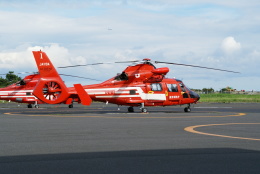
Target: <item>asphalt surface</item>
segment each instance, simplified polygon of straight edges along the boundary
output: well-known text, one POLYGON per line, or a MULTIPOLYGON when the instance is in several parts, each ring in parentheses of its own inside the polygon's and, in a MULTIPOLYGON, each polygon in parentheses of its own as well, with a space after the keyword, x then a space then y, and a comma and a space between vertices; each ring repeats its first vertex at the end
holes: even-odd
POLYGON ((171 107, 156 107, 148 108, 149 113, 143 114, 137 107, 135 113, 127 113, 127 107, 120 107, 119 112, 116 105, 106 105, 102 103, 95 103, 87 107, 79 105, 69 108, 65 105, 42 105, 38 108, 27 109, 25 104, 1 103, 0 108, 0 173, 7 174, 25 173, 44 174, 92 173, 133 174, 188 173, 260 173, 260 104, 213 104, 201 104, 193 105, 190 113, 183 113, 184 107, 177 106, 171 107))

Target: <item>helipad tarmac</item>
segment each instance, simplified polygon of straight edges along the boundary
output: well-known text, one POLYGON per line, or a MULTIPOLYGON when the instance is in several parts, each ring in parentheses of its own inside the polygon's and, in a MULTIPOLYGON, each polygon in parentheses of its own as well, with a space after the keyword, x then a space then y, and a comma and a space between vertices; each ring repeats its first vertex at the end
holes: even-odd
POLYGON ((63 173, 143 173, 251 173, 260 173, 260 104, 246 104, 242 103, 236 104, 216 104, 200 103, 192 107, 192 113, 183 113, 183 107, 176 106, 172 107, 160 107, 148 108, 149 113, 143 114, 137 107, 135 113, 127 113, 127 107, 120 107, 119 112, 116 105, 106 105, 102 103, 95 103, 88 107, 77 105, 73 108, 69 108, 65 105, 43 105, 38 108, 29 109, 24 105, 7 103, 0 105, 0 173, 63 173))

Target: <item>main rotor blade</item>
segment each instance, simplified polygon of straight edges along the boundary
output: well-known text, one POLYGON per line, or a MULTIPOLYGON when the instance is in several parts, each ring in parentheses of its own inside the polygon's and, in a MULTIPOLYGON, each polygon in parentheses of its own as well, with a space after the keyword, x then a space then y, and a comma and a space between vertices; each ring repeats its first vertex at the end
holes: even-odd
POLYGON ((16 73, 19 74, 39 74, 39 72, 18 72, 20 73, 16 73))
POLYGON ((194 65, 185 64, 175 63, 167 62, 155 61, 155 63, 160 63, 169 64, 178 65, 185 66, 194 67, 208 69, 222 71, 234 73, 241 73, 239 72, 233 71, 221 69, 207 67, 194 65))
POLYGON ((85 66, 94 65, 107 64, 111 64, 109 63, 92 63, 94 64, 89 64, 77 65, 73 65, 69 66, 57 67, 60 68, 65 68, 74 67, 85 66))
POLYGON ((123 61, 113 62, 116 63, 131 63, 140 62, 140 60, 134 60, 132 61, 123 61))
POLYGON ((136 60, 134 61, 125 61, 111 62, 96 63, 88 64, 74 65, 69 66, 57 67, 60 68, 65 68, 78 67, 83 66, 98 65, 107 64, 122 63, 128 63, 139 62, 136 60))
MULTIPOLYGON (((16 74, 38 74, 38 72, 20 72, 16 73, 12 73, 15 75, 16 74)), ((1 75, 6 75, 10 73, 6 73, 4 74, 0 74, 1 75)))
POLYGON ((90 80, 99 81, 101 80, 99 80, 90 78, 77 76, 64 74, 59 74, 59 75, 72 77, 81 78, 90 80))

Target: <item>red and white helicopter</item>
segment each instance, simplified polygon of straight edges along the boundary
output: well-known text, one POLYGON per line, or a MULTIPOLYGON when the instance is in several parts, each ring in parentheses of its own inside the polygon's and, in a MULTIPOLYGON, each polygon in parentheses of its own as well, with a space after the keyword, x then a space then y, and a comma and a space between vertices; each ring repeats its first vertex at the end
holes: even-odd
MULTIPOLYGON (((128 112, 134 112, 134 107, 139 107, 143 113, 148 111, 146 107, 153 106, 188 105, 184 109, 185 113, 191 111, 190 105, 197 102, 200 98, 198 94, 186 87, 182 81, 180 80, 169 78, 165 78, 165 76, 169 71, 168 67, 157 68, 153 65, 151 60, 147 58, 135 65, 129 66, 120 74, 99 84, 88 85, 74 84, 74 87, 67 87, 63 81, 45 52, 41 51, 32 51, 38 68, 39 73, 27 76, 21 81, 4 88, 0 88, 0 100, 7 100, 24 103, 28 103, 28 107, 31 108, 34 104, 36 108, 40 104, 58 104, 63 103, 73 107, 73 102, 77 102, 86 105, 90 105, 92 101, 98 101, 102 102, 128 106, 128 112)), ((162 63, 196 67, 238 73, 238 72, 192 65, 155 61, 155 63, 162 63)), ((77 65, 75 66, 69 66, 67 67, 85 66, 83 65, 77 65)), ((127 61, 130 62, 138 62, 136 61, 127 61)))
POLYGON ((34 104, 38 109, 39 105, 37 104, 43 104, 43 102, 38 99, 32 94, 33 90, 38 82, 40 78, 40 75, 37 73, 34 74, 26 76, 24 79, 11 85, 3 88, 0 88, 0 100, 4 100, 16 102, 21 103, 28 103, 28 108, 32 108, 34 104))

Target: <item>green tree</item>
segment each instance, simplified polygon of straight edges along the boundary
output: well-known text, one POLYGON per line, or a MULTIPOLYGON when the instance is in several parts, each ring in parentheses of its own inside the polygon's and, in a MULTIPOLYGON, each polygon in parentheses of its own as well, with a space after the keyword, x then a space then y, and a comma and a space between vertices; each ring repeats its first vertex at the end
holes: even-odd
POLYGON ((17 82, 23 79, 20 78, 22 77, 20 77, 16 75, 15 75, 13 71, 9 71, 9 73, 7 73, 5 78, 0 77, 0 87, 5 87, 12 84, 17 82))
POLYGON ((206 94, 213 93, 214 93, 214 89, 212 88, 204 88, 203 87, 202 92, 206 94))
POLYGON ((222 88, 221 91, 223 93, 232 93, 230 92, 234 91, 236 90, 231 87, 227 86, 226 88, 222 88))

